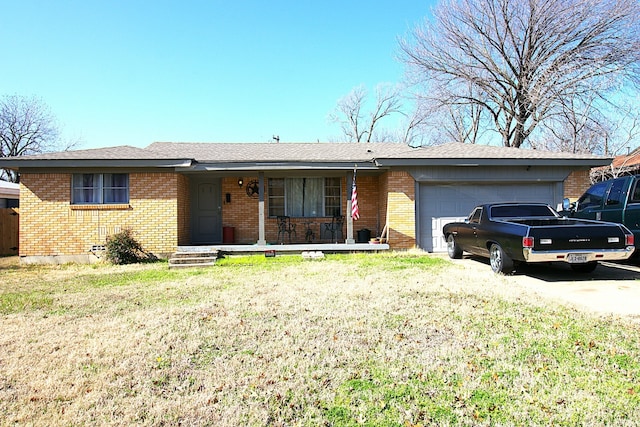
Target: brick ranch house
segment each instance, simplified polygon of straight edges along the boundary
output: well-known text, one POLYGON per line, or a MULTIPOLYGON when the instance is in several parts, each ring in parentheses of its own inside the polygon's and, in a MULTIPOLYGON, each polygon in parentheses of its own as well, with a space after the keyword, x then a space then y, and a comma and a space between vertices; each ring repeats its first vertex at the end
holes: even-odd
POLYGON ((417 247, 430 252, 444 251, 446 247, 439 234, 445 222, 464 218, 477 203, 501 201, 543 201, 556 206, 564 197, 577 198, 589 185, 589 170, 593 167, 608 165, 612 159, 591 155, 559 153, 454 143, 430 147, 412 148, 402 144, 380 143, 172 143, 158 142, 143 148, 125 146, 64 152, 0 159, 0 166, 20 173, 20 257, 23 262, 91 261, 108 236, 129 227, 146 250, 160 257, 167 257, 181 246, 226 244, 253 245, 257 252, 279 242, 277 216, 287 215, 296 226, 291 242, 320 244, 336 240, 343 244, 353 244, 359 230, 369 229, 373 238, 385 232, 389 249, 399 250, 417 247), (355 167, 360 219, 356 221, 350 217, 351 185, 355 167), (345 217, 337 237, 325 233, 334 215, 345 217))

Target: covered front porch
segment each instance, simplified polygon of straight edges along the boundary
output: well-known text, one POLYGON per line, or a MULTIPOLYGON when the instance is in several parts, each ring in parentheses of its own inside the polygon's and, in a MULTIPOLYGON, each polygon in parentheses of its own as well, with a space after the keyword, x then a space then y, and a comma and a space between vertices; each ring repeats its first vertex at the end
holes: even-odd
POLYGON ((226 171, 222 172, 200 171, 185 174, 187 191, 180 193, 191 197, 180 199, 179 205, 187 208, 178 220, 180 233, 178 249, 210 247, 222 252, 235 253, 262 252, 276 247, 279 252, 325 251, 331 252, 387 250, 390 246, 382 234, 386 228, 386 193, 380 192, 380 173, 363 165, 359 179, 360 197, 360 213, 358 221, 352 217, 352 197, 353 169, 342 170, 298 171, 271 171, 267 174, 262 171, 226 171))

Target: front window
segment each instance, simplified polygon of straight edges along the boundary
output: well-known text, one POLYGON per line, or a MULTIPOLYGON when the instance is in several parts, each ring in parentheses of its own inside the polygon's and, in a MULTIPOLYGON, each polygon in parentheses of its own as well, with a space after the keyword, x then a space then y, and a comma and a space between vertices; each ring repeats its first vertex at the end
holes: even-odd
POLYGON ((596 184, 589 188, 585 194, 578 200, 577 205, 577 210, 581 211, 590 207, 598 207, 602 205, 602 201, 604 197, 606 191, 609 184, 608 182, 601 182, 596 184))
POLYGON ((121 204, 129 202, 129 178, 128 174, 117 173, 119 174, 73 174, 72 181, 72 204, 121 204))
POLYGON ((340 177, 332 178, 314 178, 275 178, 269 179, 268 186, 269 216, 315 217, 341 216, 341 181, 340 177))

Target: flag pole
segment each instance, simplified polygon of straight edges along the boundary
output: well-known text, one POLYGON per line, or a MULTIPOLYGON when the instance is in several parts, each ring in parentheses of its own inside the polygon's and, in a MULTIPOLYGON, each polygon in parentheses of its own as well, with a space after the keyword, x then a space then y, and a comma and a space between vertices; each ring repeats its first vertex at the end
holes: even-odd
POLYGON ((353 228, 352 205, 352 191, 350 193, 348 184, 351 183, 351 191, 352 189, 355 178, 355 172, 357 167, 354 163, 354 171, 347 174, 347 210, 346 215, 347 229, 346 244, 355 244, 354 233, 353 228), (349 178, 351 178, 350 183, 349 178))
POLYGON ((356 176, 357 172, 357 164, 354 164, 354 169, 352 181, 352 192, 350 200, 351 200, 350 216, 355 220, 359 220, 359 210, 357 194, 356 176))

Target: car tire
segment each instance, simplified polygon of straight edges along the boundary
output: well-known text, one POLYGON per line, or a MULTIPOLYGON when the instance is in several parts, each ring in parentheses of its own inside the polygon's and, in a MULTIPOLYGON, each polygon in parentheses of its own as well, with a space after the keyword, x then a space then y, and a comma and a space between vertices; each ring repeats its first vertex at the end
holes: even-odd
POLYGON ((452 259, 458 259, 462 258, 463 252, 462 248, 458 245, 453 234, 449 234, 446 239, 448 256, 452 259))
POLYGON ((583 273, 589 273, 593 272, 596 268, 598 264, 596 260, 591 262, 576 264, 570 264, 571 268, 574 272, 583 273))
POLYGON ((514 268, 514 264, 512 260, 504 251, 499 244, 495 243, 491 245, 489 251, 490 259, 490 263, 492 271, 497 274, 507 274, 512 273, 514 268))

